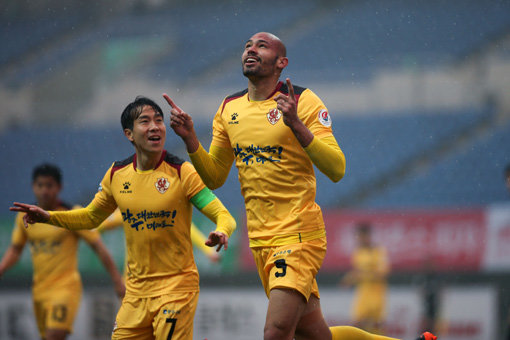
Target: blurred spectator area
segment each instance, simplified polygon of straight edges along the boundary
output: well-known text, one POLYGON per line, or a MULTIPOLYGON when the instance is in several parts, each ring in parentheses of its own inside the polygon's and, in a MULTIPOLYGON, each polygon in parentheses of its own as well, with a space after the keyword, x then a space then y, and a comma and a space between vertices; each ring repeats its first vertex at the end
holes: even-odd
MULTIPOLYGON (((505 199, 505 190, 501 183, 502 169, 510 160, 508 149, 510 99, 507 94, 510 88, 510 3, 506 1, 405 1, 401 0, 325 1, 296 0, 292 4, 272 1, 247 2, 231 1, 106 1, 86 5, 82 2, 49 0, 35 3, 5 2, 0 33, 5 48, 0 51, 0 99, 4 103, 0 123, 0 146, 3 162, 1 169, 0 190, 9 194, 0 198, 2 212, 14 200, 31 201, 29 181, 31 168, 44 160, 56 163, 63 167, 65 179, 64 197, 70 201, 85 203, 90 200, 102 176, 113 161, 125 158, 132 152, 121 131, 119 119, 123 107, 139 93, 152 97, 167 111, 161 93, 166 92, 194 118, 202 143, 207 146, 210 142, 212 117, 224 97, 247 86, 240 70, 240 55, 246 40, 256 31, 270 31, 280 36, 287 45, 290 64, 283 74, 296 84, 309 87, 322 98, 332 115, 335 135, 347 157, 347 173, 340 185, 330 185, 327 178, 319 175, 317 200, 324 207, 355 207, 481 205, 505 199)), ((233 170, 224 188, 224 202, 242 210, 237 174, 233 170)), ((186 159, 182 143, 169 129, 167 143, 168 150, 186 159)))

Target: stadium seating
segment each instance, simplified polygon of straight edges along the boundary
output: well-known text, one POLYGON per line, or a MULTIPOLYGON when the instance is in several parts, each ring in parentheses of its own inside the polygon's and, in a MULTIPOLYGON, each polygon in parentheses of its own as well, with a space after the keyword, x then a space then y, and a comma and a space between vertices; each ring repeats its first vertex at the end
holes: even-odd
POLYGON ((510 124, 506 124, 477 139, 458 152, 438 161, 430 167, 423 169, 419 174, 406 177, 398 184, 387 188, 381 193, 366 201, 363 206, 370 207, 433 207, 478 206, 508 200, 509 196, 504 183, 504 169, 510 162, 509 146, 510 142, 510 124))
POLYGON ((510 3, 501 1, 492 2, 489 7, 484 1, 411 1, 391 0, 387 1, 366 0, 349 2, 340 7, 338 6, 298 39, 290 42, 287 47, 293 61, 288 68, 289 72, 299 70, 300 77, 313 81, 356 80, 364 80, 382 67, 404 67, 414 70, 423 67, 437 66, 463 57, 482 45, 507 28, 510 3))
MULTIPOLYGON (((163 80, 186 81, 201 77, 203 72, 215 68, 223 59, 238 55, 246 38, 256 31, 264 30, 278 32, 296 26, 322 6, 328 8, 315 22, 286 41, 291 61, 287 72, 299 74, 300 81, 336 81, 363 80, 372 75, 375 70, 385 67, 406 67, 412 69, 434 66, 461 58, 480 47, 507 27, 510 3, 498 0, 488 7, 483 1, 409 1, 393 0, 383 1, 369 0, 328 4, 302 0, 292 2, 292 6, 282 2, 244 3, 242 7, 233 2, 209 3, 184 3, 155 11, 138 10, 111 16, 83 31, 75 32, 71 29, 84 20, 71 16, 33 21, 29 26, 14 23, 0 34, 9 47, 0 53, 0 64, 19 56, 45 41, 57 41, 60 33, 74 33, 74 39, 61 41, 54 48, 41 52, 40 56, 2 82, 19 85, 30 82, 48 70, 57 68, 77 56, 83 55, 93 46, 107 46, 120 40, 131 41, 131 49, 142 39, 158 39, 166 49, 156 58, 142 65, 139 70, 143 75, 163 80)), ((232 65, 215 81, 217 86, 227 84, 239 78, 239 66, 232 65)))

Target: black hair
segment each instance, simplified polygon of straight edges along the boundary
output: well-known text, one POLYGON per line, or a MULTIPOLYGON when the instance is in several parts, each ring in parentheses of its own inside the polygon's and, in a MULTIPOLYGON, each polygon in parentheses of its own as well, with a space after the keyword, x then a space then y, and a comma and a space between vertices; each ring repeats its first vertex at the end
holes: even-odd
POLYGON ((356 227, 357 232, 361 234, 370 234, 372 229, 371 225, 369 222, 363 221, 365 222, 359 222, 356 227))
POLYGON ((60 168, 55 165, 47 163, 44 163, 34 168, 32 174, 32 182, 35 182, 38 177, 41 176, 49 176, 53 178, 60 185, 62 181, 62 173, 60 168))
POLYGON ((510 163, 505 167, 505 171, 504 173, 505 177, 510 177, 510 163))
POLYGON ((164 116, 163 112, 159 105, 155 102, 147 97, 141 96, 137 96, 133 102, 129 103, 123 111, 121 117, 121 124, 123 129, 128 129, 132 130, 134 125, 134 121, 139 117, 142 111, 145 106, 150 106, 158 113, 162 116, 164 116))

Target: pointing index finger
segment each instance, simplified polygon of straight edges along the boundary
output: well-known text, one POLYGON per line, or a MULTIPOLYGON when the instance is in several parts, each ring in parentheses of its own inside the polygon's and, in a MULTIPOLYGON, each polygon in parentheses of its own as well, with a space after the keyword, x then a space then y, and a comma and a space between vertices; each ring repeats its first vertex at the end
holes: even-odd
POLYGON ((290 78, 286 78, 286 82, 288 89, 289 93, 289 97, 290 97, 295 100, 295 96, 294 89, 291 83, 290 78))
POLYGON ((171 98, 165 93, 163 93, 163 96, 164 98, 171 107, 177 110, 181 113, 183 112, 183 110, 175 104, 171 98))

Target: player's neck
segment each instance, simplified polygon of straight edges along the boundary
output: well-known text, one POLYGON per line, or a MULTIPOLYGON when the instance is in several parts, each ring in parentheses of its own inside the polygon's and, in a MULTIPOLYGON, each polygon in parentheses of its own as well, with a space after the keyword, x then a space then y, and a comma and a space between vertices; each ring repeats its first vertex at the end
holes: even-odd
POLYGON ((153 153, 141 152, 137 150, 136 153, 136 168, 143 171, 151 170, 155 169, 161 159, 161 158, 163 151, 157 152, 158 153, 153 153))
POLYGON ((60 200, 59 199, 55 199, 57 200, 49 202, 44 202, 38 201, 37 206, 45 210, 50 211, 56 210, 60 204, 60 200))
POLYGON ((248 96, 251 101, 262 101, 268 99, 270 95, 274 92, 278 83, 279 77, 269 77, 267 78, 255 78, 249 79, 248 86, 248 96))

